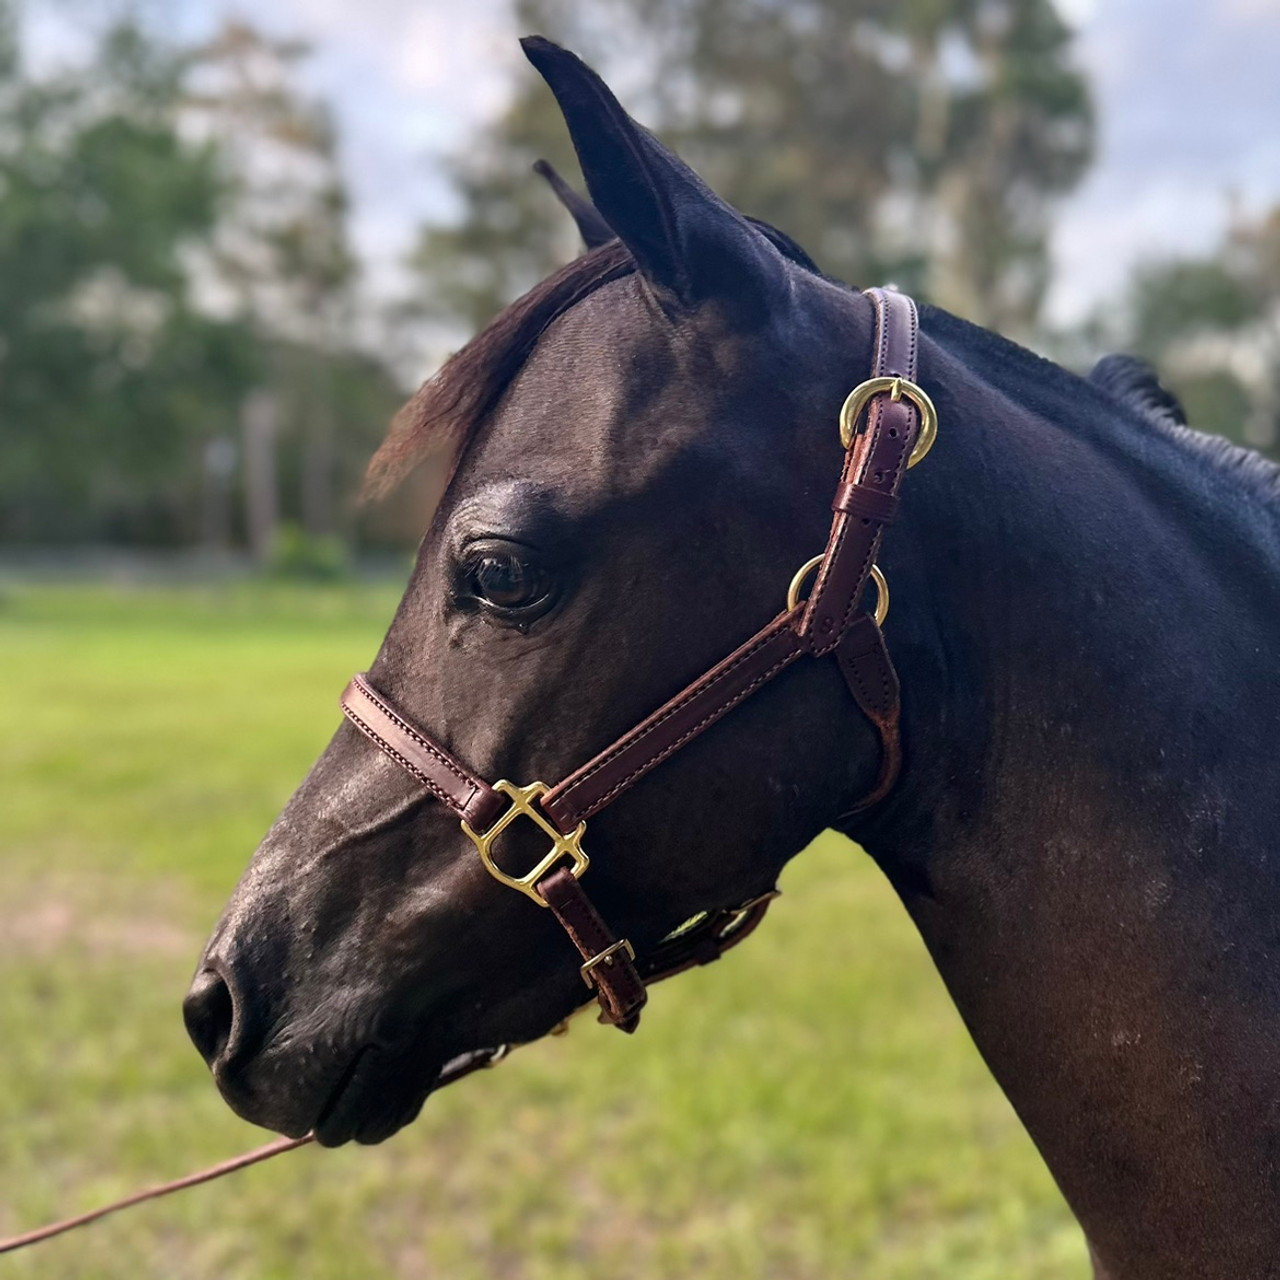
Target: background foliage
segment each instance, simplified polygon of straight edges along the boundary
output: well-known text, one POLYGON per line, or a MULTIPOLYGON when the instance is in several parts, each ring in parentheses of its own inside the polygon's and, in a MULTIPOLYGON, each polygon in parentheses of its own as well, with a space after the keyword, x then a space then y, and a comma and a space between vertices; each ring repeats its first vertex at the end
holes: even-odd
MULTIPOLYGON (((349 549, 412 544, 422 487, 383 510, 360 511, 354 501, 362 467, 405 388, 392 361, 433 338, 455 345, 578 248, 570 222, 529 166, 543 155, 577 178, 570 146, 550 93, 524 68, 507 107, 449 160, 459 210, 453 219, 423 227, 411 261, 412 290, 398 299, 375 294, 351 245, 349 201, 332 107, 303 88, 308 48, 232 20, 199 44, 177 45, 142 15, 106 30, 88 66, 35 74, 19 40, 19 0, 0 3, 0 546, 99 543, 250 551, 259 563, 344 565, 349 549)), ((1046 245, 1057 203, 1088 171, 1096 125, 1089 84, 1073 58, 1073 34, 1052 0, 599 0, 517 0, 513 26, 556 36, 596 61, 631 105, 737 205, 796 236, 828 272, 855 283, 891 279, 922 297, 1084 365, 1107 347, 1132 347, 1154 359, 1202 426, 1273 448, 1280 409, 1280 278, 1275 217, 1238 221, 1218 251, 1197 262, 1146 263, 1106 317, 1071 335, 1046 332, 1040 310, 1052 272, 1046 245)))
MULTIPOLYGON (((911 0, 907 3, 806 0, 781 6, 768 0, 610 0, 588 7, 562 0, 520 0, 518 29, 544 32, 582 53, 612 79, 633 109, 738 208, 776 224, 800 241, 827 273, 849 281, 889 280, 994 327, 1030 332, 1047 284, 1046 227, 1049 199, 1075 185, 1091 156, 1092 112, 1087 85, 1070 60, 1070 33, 1050 0, 911 0)), ((529 78, 497 125, 455 161, 454 173, 466 208, 456 228, 425 230, 417 258, 437 304, 477 325, 546 272, 564 250, 564 218, 526 177, 541 154, 570 170, 573 157, 557 111, 541 84, 529 78)))
POLYGON ((355 341, 352 295, 357 271, 345 236, 345 198, 325 109, 298 96, 288 76, 303 51, 232 24, 204 47, 168 47, 131 23, 109 29, 91 67, 38 80, 24 70, 12 6, 0 5, 0 407, 0 540, 29 543, 104 541, 159 545, 203 542, 215 549, 249 538, 245 493, 266 492, 266 524, 292 517, 318 537, 353 528, 348 495, 401 392, 389 372, 355 341), (237 474, 254 454, 240 443, 246 398, 268 393, 266 475, 237 474))

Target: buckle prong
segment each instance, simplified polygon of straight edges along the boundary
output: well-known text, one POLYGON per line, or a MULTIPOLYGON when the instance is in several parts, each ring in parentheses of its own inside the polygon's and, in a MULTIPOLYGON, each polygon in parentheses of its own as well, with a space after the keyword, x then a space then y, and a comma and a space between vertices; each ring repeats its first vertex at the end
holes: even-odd
POLYGON ((630 960, 635 961, 635 950, 628 939, 622 938, 584 963, 580 968, 580 973, 585 983, 589 989, 595 989, 597 984, 594 974, 595 968, 600 965, 612 966, 614 956, 620 952, 625 951, 630 960))
POLYGON ((840 412, 840 434, 843 447, 849 450, 859 429, 859 421, 870 402, 878 395, 888 392, 892 400, 898 401, 904 396, 917 408, 921 420, 920 431, 907 463, 908 469, 918 464, 930 450, 936 438, 938 423, 936 408, 927 393, 913 381, 897 376, 884 376, 866 380, 851 391, 840 412))

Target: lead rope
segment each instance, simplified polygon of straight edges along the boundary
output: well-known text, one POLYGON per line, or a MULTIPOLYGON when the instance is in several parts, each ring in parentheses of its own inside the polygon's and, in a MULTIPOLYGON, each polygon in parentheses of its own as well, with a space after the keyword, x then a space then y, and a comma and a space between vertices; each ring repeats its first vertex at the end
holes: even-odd
MULTIPOLYGON (((0 1254, 11 1252, 49 1239, 99 1220, 121 1210, 211 1181, 314 1142, 314 1132, 298 1138, 282 1138, 197 1172, 139 1191, 99 1208, 10 1237, 0 1239, 0 1254)), ((504 1046, 464 1053, 446 1063, 433 1088, 435 1092, 478 1070, 495 1066, 507 1056, 511 1046, 504 1046)))
MULTIPOLYGON (((645 983, 660 981, 694 967, 711 963, 751 934, 763 918, 767 905, 780 894, 775 889, 736 908, 695 917, 666 937, 641 968, 645 983)), ((116 1212, 182 1190, 205 1183, 314 1142, 313 1132, 296 1139, 279 1139, 205 1169, 134 1193, 102 1207, 7 1238, 0 1238, 0 1254, 16 1251, 100 1220, 116 1212)), ((507 1056, 512 1046, 502 1046, 496 1049, 478 1051, 457 1057, 445 1066, 433 1092, 479 1069, 494 1067, 507 1056)), ((569 1031, 568 1017, 549 1033, 557 1037, 569 1031)))
POLYGON ((52 1238, 101 1219, 120 1210, 213 1180, 313 1142, 314 1134, 309 1134, 297 1139, 280 1139, 197 1172, 148 1188, 96 1209, 14 1236, 0 1240, 0 1254, 11 1252, 52 1238))

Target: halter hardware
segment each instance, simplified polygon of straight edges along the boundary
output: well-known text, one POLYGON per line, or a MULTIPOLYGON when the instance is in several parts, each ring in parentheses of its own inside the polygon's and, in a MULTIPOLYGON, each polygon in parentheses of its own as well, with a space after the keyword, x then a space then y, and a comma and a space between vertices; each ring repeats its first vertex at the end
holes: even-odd
POLYGON ((569 859, 568 871, 575 880, 580 879, 589 866, 589 858, 580 845, 586 830, 586 820, 581 821, 567 836, 557 830, 534 804, 551 789, 539 780, 522 787, 504 779, 493 783, 493 790, 508 796, 511 805, 484 833, 477 833, 464 818, 460 824, 463 831, 476 847, 485 868, 499 882, 522 893, 544 909, 550 905, 535 887, 563 857, 569 859), (552 842, 552 849, 525 875, 517 877, 508 874, 499 867, 492 855, 493 842, 521 815, 528 817, 552 842))
POLYGON ((634 962, 636 955, 634 948, 628 939, 621 938, 585 962, 580 968, 580 973, 588 989, 594 989, 597 985, 594 971, 598 965, 612 966, 615 956, 620 952, 625 952, 628 960, 634 962))
POLYGON ((907 462, 908 469, 918 464, 931 449, 937 436, 938 420, 936 409, 927 393, 914 382, 900 376, 883 376, 870 378, 854 388, 844 402, 839 418, 841 443, 847 451, 852 445, 855 435, 859 434, 858 423, 868 405, 878 395, 888 392, 892 401, 899 402, 904 395, 916 406, 921 418, 919 435, 907 462))
MULTIPOLYGON (((794 611, 800 602, 800 591, 805 581, 811 572, 821 565, 826 556, 825 552, 806 561, 794 575, 788 588, 786 604, 788 612, 794 611)), ((876 587, 877 595, 874 617, 877 626, 883 626, 889 612, 889 589, 886 577, 874 562, 870 567, 869 574, 876 587)))

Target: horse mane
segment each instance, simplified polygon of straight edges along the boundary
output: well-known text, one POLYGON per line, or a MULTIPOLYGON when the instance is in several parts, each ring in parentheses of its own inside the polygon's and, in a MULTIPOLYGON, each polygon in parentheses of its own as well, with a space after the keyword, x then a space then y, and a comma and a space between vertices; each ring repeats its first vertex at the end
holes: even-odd
POLYGON ((1188 426, 1185 409, 1176 395, 1161 384, 1156 370, 1145 360, 1126 354, 1110 354, 1099 359, 1089 374, 1088 381, 1109 391, 1119 399, 1158 423, 1183 427, 1188 426))
MULTIPOLYGON (((1126 393, 1109 382, 1083 378, 999 335, 932 306, 922 306, 922 328, 951 351, 978 356, 1014 399, 1049 419, 1071 423, 1090 417, 1110 423, 1120 414, 1124 421, 1173 445, 1176 455, 1248 492, 1273 508, 1280 506, 1280 466, 1253 450, 1239 446, 1223 437, 1194 430, 1169 412, 1153 412, 1149 388, 1140 396, 1126 393)), ((1161 388, 1163 395, 1178 403, 1161 388)))
POLYGON ((365 497, 383 497, 425 458, 449 450, 457 451, 477 425, 491 412, 547 328, 575 304, 609 282, 635 272, 635 261, 620 241, 614 240, 574 259, 503 310, 489 325, 447 360, 394 416, 386 437, 369 464, 363 490, 365 497))

